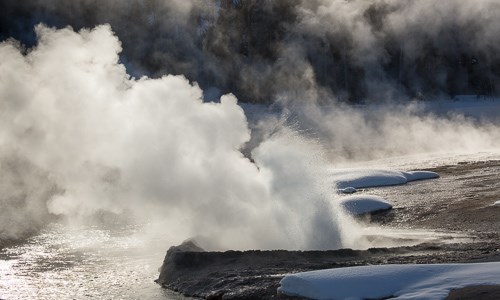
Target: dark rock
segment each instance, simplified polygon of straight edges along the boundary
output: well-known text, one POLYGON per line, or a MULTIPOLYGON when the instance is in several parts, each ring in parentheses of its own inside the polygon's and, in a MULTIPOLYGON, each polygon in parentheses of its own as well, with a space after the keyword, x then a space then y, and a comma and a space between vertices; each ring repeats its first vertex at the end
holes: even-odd
POLYGON ((478 242, 474 243, 440 244, 423 244, 411 247, 383 248, 373 248, 366 250, 345 249, 326 251, 286 251, 282 250, 266 251, 245 251, 205 252, 193 243, 170 248, 164 261, 159 278, 156 282, 163 287, 176 291, 188 296, 212 299, 294 299, 277 293, 280 280, 289 273, 332 268, 376 264, 431 263, 471 262, 476 261, 494 261, 499 259, 494 249, 498 249, 500 244, 496 242, 478 242), (485 249, 493 249, 487 254, 485 249))
POLYGON ((480 286, 471 286, 459 289, 452 290, 447 297, 446 300, 464 300, 468 299, 485 300, 496 300, 500 299, 500 286, 497 285, 493 286, 482 285, 480 286))
MULTIPOLYGON (((491 204, 499 198, 500 185, 498 179, 500 168, 500 160, 439 167, 432 170, 441 173, 442 186, 434 182, 431 186, 422 184, 421 189, 410 186, 404 187, 405 191, 404 207, 388 213, 377 216, 379 223, 389 223, 396 227, 414 226, 447 232, 460 232, 472 239, 460 239, 455 242, 451 239, 433 243, 426 243, 411 247, 381 248, 372 248, 364 251, 348 249, 328 251, 245 251, 205 252, 193 243, 187 243, 169 249, 157 281, 162 286, 179 292, 186 295, 210 299, 294 299, 276 293, 280 280, 289 273, 322 269, 375 264, 415 264, 485 262, 500 261, 500 241, 498 233, 500 229, 500 216, 491 204), (440 189, 447 189, 453 181, 454 192, 449 199, 446 193, 440 198, 440 189), (422 206, 422 195, 430 192, 436 195, 422 206), (465 196, 472 192, 480 197, 472 202, 465 196), (407 197, 416 200, 407 202, 407 197), (454 207, 447 207, 452 202, 454 207)), ((485 292, 485 287, 479 289, 461 290, 459 295, 465 299, 469 292, 485 292)), ((484 299, 500 299, 495 293, 493 297, 484 299)), ((385 188, 384 193, 391 194, 390 190, 385 188)), ((489 294, 496 292, 487 287, 489 294)), ((398 239, 391 241, 398 245, 398 239)), ((472 295, 473 299, 482 299, 472 295)))

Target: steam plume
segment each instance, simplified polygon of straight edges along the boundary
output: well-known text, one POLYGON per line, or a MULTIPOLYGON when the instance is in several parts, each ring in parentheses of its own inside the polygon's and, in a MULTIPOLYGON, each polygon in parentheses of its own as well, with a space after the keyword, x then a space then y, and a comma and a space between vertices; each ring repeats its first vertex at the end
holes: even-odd
POLYGON ((434 116, 418 105, 380 106, 373 112, 342 105, 344 101, 406 102, 412 99, 434 99, 464 94, 498 95, 500 8, 495 0, 469 2, 428 0, 281 1, 98 1, 92 0, 0 1, 0 57, 0 167, 4 173, 0 238, 14 238, 38 228, 55 215, 84 218, 97 212, 130 213, 145 220, 161 221, 165 232, 177 241, 198 234, 210 237, 218 248, 283 248, 320 249, 359 245, 356 227, 336 211, 330 183, 323 181, 326 162, 323 148, 330 149, 330 161, 357 160, 430 151, 499 148, 498 126, 473 121, 460 116, 434 116), (278 122, 260 123, 263 138, 249 146, 246 158, 239 151, 251 137, 245 115, 232 94, 247 102, 278 103, 288 110, 300 133, 278 122), (334 104, 329 110, 317 105, 334 104), (54 27, 35 25, 42 22, 54 27), (221 103, 204 103, 208 99, 221 103))
MULTIPOLYGON (((6 228, 24 225, 22 216, 43 220, 49 213, 74 218, 85 218, 101 211, 116 213, 128 212, 145 221, 163 222, 165 234, 177 242, 188 237, 199 235, 206 236, 219 248, 334 248, 342 246, 342 236, 329 184, 317 179, 322 165, 319 148, 292 131, 283 129, 254 149, 256 165, 238 151, 250 137, 245 116, 233 95, 222 96, 219 104, 202 102, 202 90, 179 76, 167 76, 157 79, 142 78, 137 80, 128 76, 123 65, 119 64, 120 43, 107 25, 76 33, 69 28, 58 30, 39 25, 36 29, 39 44, 25 55, 17 43, 10 42, 0 43, 0 55, 5 58, 0 65, 0 96, 2 107, 0 157, 8 161, 14 151, 31 168, 28 173, 41 174, 23 178, 22 189, 31 193, 21 195, 22 201, 40 209, 23 210, 14 224, 1 223, 2 236, 13 235, 6 228), (48 190, 41 182, 51 182, 58 187, 48 190), (319 153, 311 159, 310 153, 319 153)), ((3 200, 11 215, 17 215, 16 204, 7 198, 3 200)), ((8 180, 16 181, 16 173, 12 170, 8 180)), ((11 162, 19 168, 20 162, 11 162)))

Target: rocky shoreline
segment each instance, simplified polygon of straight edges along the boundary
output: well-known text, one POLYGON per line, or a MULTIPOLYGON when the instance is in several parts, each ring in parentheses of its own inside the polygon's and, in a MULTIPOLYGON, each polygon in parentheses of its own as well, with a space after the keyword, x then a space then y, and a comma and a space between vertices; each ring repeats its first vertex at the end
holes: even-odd
POLYGON ((411 247, 381 248, 374 248, 366 250, 358 250, 344 249, 328 251, 286 251, 282 250, 266 251, 243 251, 205 252, 191 242, 182 245, 170 248, 167 253, 157 283, 164 287, 178 292, 186 296, 210 299, 266 299, 287 298, 277 294, 279 282, 285 274, 290 273, 322 269, 365 265, 386 264, 464 263, 475 262, 500 261, 500 242, 484 242, 449 244, 423 244, 411 247))
MULTIPOLYGON (((241 251, 207 252, 190 242, 169 249, 162 265, 160 275, 156 282, 163 287, 176 291, 186 296, 210 299, 289 299, 284 295, 278 295, 277 290, 280 281, 286 273, 364 265, 389 264, 464 263, 478 262, 500 261, 500 241, 498 233, 500 226, 500 207, 491 207, 489 203, 496 199, 500 199, 500 182, 496 179, 500 171, 500 161, 466 163, 432 169, 439 172, 444 181, 458 183, 453 187, 457 192, 451 194, 455 199, 434 199, 425 207, 410 204, 398 209, 398 204, 392 214, 380 216, 372 220, 389 225, 394 224, 399 225, 418 224, 420 228, 444 230, 467 233, 473 239, 457 242, 433 242, 413 246, 389 248, 373 248, 366 250, 358 250, 344 249, 328 251, 241 251), (410 217, 403 218, 397 215, 409 211, 413 212, 410 217), (441 208, 445 205, 451 208, 445 211, 441 208)), ((499 287, 471 287, 450 292, 449 300, 477 293, 494 300, 500 298, 499 287)), ((408 192, 417 195, 423 191, 414 189, 408 192)), ((380 194, 389 193, 387 189, 379 189, 380 194)))

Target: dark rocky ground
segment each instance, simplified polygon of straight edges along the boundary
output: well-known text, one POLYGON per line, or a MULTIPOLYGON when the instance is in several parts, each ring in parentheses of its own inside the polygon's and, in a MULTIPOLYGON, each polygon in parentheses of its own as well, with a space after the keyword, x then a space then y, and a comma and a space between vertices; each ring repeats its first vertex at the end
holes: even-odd
POLYGON ((493 203, 500 200, 500 159, 492 161, 465 162, 454 165, 438 167, 429 170, 437 173, 442 177, 436 180, 429 180, 411 183, 403 186, 377 188, 366 191, 369 193, 381 196, 394 204, 394 210, 378 220, 390 226, 421 228, 436 230, 452 231, 470 234, 478 238, 499 239, 500 225, 500 206, 492 206, 493 203))
MULTIPOLYGON (((364 192, 382 196, 394 203, 394 210, 386 214, 374 216, 369 220, 388 227, 428 229, 464 233, 472 238, 464 242, 440 241, 408 247, 384 248, 374 248, 362 251, 347 249, 328 251, 249 251, 205 252, 190 243, 179 247, 173 247, 168 251, 157 282, 164 287, 177 291, 187 296, 215 299, 264 299, 287 298, 277 294, 277 288, 284 274, 302 271, 373 264, 442 263, 458 262, 462 263, 477 262, 500 261, 500 207, 491 205, 500 198, 500 161, 488 161, 486 162, 470 162, 430 169, 442 175, 440 179, 413 183, 403 186, 371 189, 364 192)), ((479 286, 452 291, 448 299, 500 299, 500 288, 479 286)))

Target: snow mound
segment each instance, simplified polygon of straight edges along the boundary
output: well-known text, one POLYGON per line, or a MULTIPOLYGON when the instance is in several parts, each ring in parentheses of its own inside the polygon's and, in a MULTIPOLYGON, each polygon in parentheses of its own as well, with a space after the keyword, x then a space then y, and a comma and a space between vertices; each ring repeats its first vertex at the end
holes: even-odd
POLYGON ((338 189, 355 188, 357 189, 362 188, 396 185, 404 184, 410 181, 422 180, 427 179, 436 178, 440 177, 437 173, 428 171, 417 171, 403 172, 390 170, 368 169, 339 169, 331 171, 331 178, 336 184, 338 189))
POLYGON ((379 211, 387 210, 392 209, 392 205, 389 202, 378 196, 368 195, 356 195, 354 196, 349 196, 341 199, 340 204, 347 213, 353 215, 360 215, 372 213, 379 211))
POLYGON ((376 299, 388 297, 399 299, 444 299, 448 294, 450 290, 473 285, 500 285, 500 262, 491 263, 463 264, 400 265, 390 265, 368 266, 332 269, 300 273, 288 275, 281 280, 281 286, 278 291, 287 295, 303 297, 314 299, 376 299))
POLYGON ((429 171, 411 171, 409 172, 402 172, 405 177, 406 177, 408 182, 413 181, 422 180, 439 178, 439 176, 437 173, 429 171))

